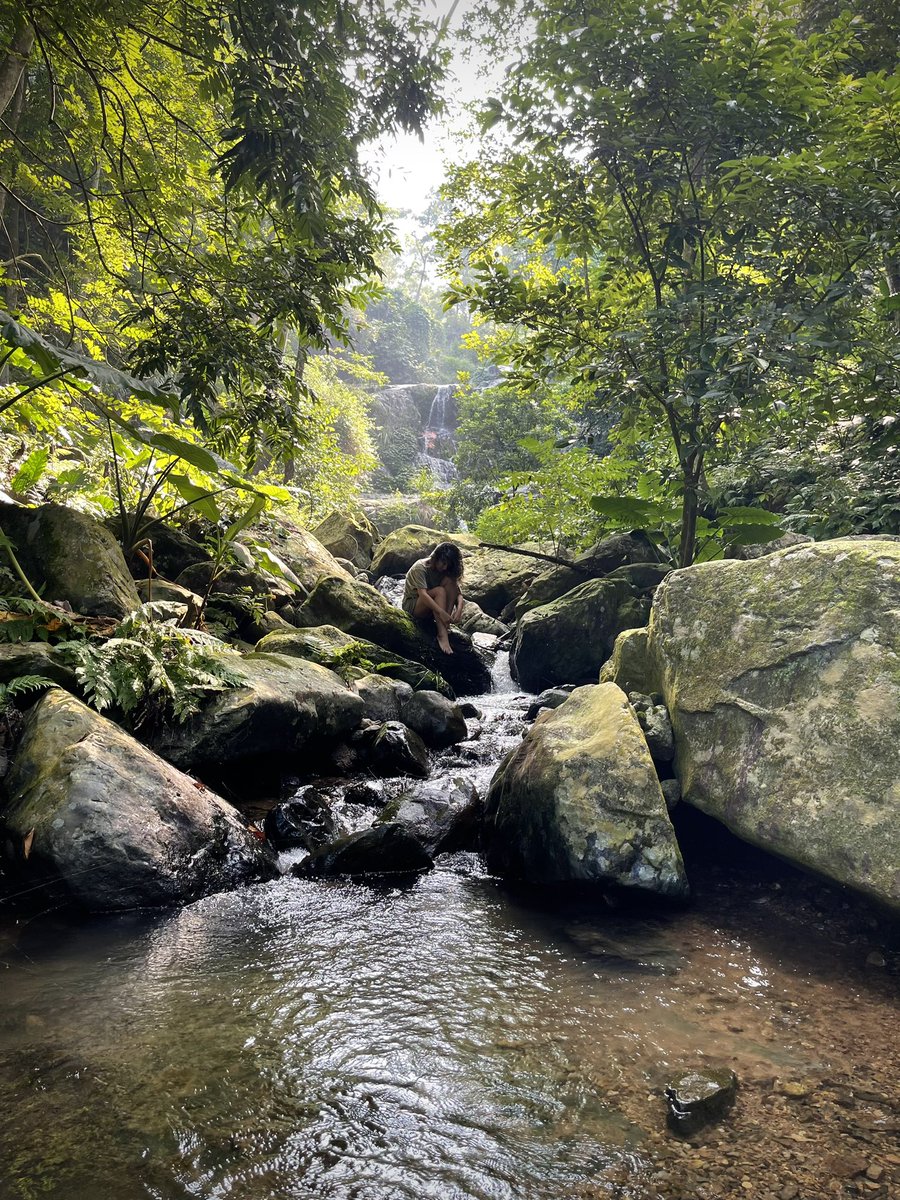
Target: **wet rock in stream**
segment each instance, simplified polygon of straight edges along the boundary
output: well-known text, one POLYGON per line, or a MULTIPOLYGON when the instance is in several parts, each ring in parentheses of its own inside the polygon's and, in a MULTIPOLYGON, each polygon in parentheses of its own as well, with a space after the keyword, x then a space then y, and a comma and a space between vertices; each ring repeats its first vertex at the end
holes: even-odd
POLYGON ((417 839, 429 855, 460 850, 473 850, 477 848, 482 809, 476 786, 464 778, 444 777, 426 781, 405 792, 386 807, 380 820, 400 824, 417 839))
POLYGON ((735 1102, 737 1090, 737 1076, 729 1069, 702 1069, 686 1071, 671 1081, 665 1089, 668 1108, 667 1119, 669 1128, 680 1136, 689 1137, 705 1126, 723 1117, 735 1102))
POLYGON ((278 850, 303 849, 314 851, 333 839, 337 831, 337 825, 327 800, 316 788, 305 788, 302 794, 282 804, 276 805, 265 817, 263 829, 270 843, 278 850))
POLYGON ((413 874, 431 869, 433 861, 418 839, 399 823, 387 823, 349 835, 318 850, 292 870, 298 876, 314 876, 405 874, 413 874))

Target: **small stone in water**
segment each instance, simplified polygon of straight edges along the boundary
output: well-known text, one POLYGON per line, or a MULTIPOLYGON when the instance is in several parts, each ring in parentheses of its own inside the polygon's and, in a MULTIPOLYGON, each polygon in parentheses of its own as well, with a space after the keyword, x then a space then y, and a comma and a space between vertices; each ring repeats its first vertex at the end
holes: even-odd
POLYGON ((883 954, 878 951, 872 951, 867 956, 866 960, 866 965, 870 967, 883 968, 886 966, 886 960, 883 954))
POLYGON ((682 1136, 690 1136, 705 1125, 720 1118, 734 1104, 737 1087, 737 1078, 731 1069, 713 1070, 691 1070, 676 1078, 666 1087, 665 1092, 668 1103, 668 1125, 672 1131, 682 1136))

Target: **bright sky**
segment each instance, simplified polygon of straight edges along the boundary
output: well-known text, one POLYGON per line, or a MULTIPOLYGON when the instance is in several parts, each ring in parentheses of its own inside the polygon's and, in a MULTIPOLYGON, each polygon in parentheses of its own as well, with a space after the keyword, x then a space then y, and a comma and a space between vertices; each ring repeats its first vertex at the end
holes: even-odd
MULTIPOLYGON (((502 77, 504 64, 464 59, 459 46, 454 46, 450 77, 444 82, 449 111, 426 129, 424 142, 411 135, 382 140, 373 150, 369 158, 377 183, 379 198, 387 207, 419 214, 425 209, 431 194, 444 179, 444 161, 460 157, 453 139, 467 123, 464 105, 495 93, 502 77)), ((452 38, 466 12, 473 6, 473 0, 459 0, 454 12, 448 37, 452 38)), ((438 19, 452 10, 454 0, 432 0, 425 10, 438 19)))

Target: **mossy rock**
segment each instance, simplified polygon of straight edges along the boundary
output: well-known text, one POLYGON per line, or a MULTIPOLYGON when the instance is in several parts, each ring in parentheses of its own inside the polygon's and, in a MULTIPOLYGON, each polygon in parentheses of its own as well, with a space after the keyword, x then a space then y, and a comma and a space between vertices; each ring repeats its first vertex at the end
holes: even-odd
POLYGON ((624 603, 633 604, 634 598, 623 584, 601 579, 587 581, 556 600, 526 613, 519 623, 512 655, 513 668, 520 685, 526 690, 536 692, 558 684, 595 680, 601 666, 610 655, 615 638, 621 628, 620 610, 624 603))
POLYGON ((281 654, 255 652, 244 656, 229 654, 226 661, 228 669, 243 679, 241 686, 215 694, 194 718, 182 725, 174 725, 158 733, 153 746, 170 761, 183 769, 197 770, 208 777, 230 766, 261 760, 288 763, 312 742, 335 740, 356 727, 363 718, 363 704, 358 695, 333 672, 313 662, 281 654))
POLYGON ((360 668, 360 677, 374 669, 387 678, 401 681, 416 689, 425 688, 436 690, 449 697, 453 697, 453 690, 444 678, 417 662, 407 659, 372 642, 346 633, 331 625, 323 625, 308 628, 279 630, 268 635, 259 642, 256 649, 263 653, 273 653, 306 659, 332 669, 354 666, 360 668))
POLYGON ((354 567, 364 570, 370 566, 375 548, 382 538, 373 523, 362 513, 345 513, 336 511, 329 514, 322 523, 314 529, 313 534, 334 558, 350 560, 354 567))
POLYGON ((900 910, 900 543, 843 539, 795 546, 752 561, 720 561, 673 572, 657 590, 647 643, 675 731, 676 769, 686 801, 723 822, 740 838, 900 910))
POLYGON ((299 592, 304 599, 324 575, 332 574, 351 579, 351 575, 337 563, 335 556, 308 530, 284 518, 283 514, 269 513, 263 515, 249 533, 281 560, 296 578, 299 592))
POLYGON ((490 786, 485 806, 483 848, 490 869, 504 876, 537 884, 594 883, 682 898, 688 891, 682 859, 644 736, 623 692, 613 684, 578 687, 561 706, 541 714, 523 741, 501 764, 490 786))
POLYGON ((617 635, 612 655, 601 668, 599 682, 614 682, 626 693, 637 692, 648 695, 659 691, 658 676, 649 645, 649 628, 628 628, 617 635))
POLYGON ((140 606, 140 599, 120 547, 112 533, 101 523, 83 513, 59 504, 48 504, 33 508, 2 504, 0 508, 0 527, 13 543, 17 557, 33 586, 50 602, 65 600, 79 613, 90 616, 122 617, 140 606))
POLYGON ((335 576, 324 576, 295 616, 297 624, 304 627, 330 625, 423 665, 443 676, 458 694, 479 693, 490 690, 490 669, 467 636, 454 630, 450 633, 451 655, 444 654, 437 646, 436 636, 393 605, 371 585, 335 576))

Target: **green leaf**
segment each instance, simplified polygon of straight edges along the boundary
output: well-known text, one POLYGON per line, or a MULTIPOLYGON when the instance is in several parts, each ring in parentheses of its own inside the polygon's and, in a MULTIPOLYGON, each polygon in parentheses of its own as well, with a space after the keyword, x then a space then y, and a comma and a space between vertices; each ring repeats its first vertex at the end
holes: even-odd
POLYGON ((35 485, 42 475, 49 459, 50 451, 48 447, 42 447, 32 451, 21 465, 11 481, 10 487, 14 492, 23 493, 35 485))
POLYGON ((221 514, 213 496, 209 495, 209 489, 201 487, 193 483, 187 476, 179 474, 171 474, 168 479, 184 500, 188 501, 193 508, 208 520, 218 523, 221 518, 221 514))
POLYGON ((227 528, 225 535, 226 541, 232 541, 262 512, 266 505, 265 496, 257 495, 244 513, 227 528))

